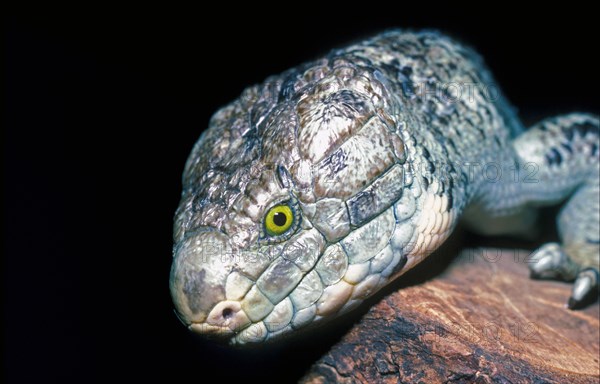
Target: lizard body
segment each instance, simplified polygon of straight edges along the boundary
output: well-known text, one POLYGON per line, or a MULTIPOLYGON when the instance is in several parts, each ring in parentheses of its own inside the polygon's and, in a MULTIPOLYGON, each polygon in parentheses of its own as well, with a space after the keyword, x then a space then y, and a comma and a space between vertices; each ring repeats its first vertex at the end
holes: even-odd
POLYGON ((511 234, 527 232, 536 208, 568 199, 557 220, 562 243, 545 244, 532 254, 532 276, 575 281, 569 305, 575 308, 598 289, 600 211, 599 204, 599 125, 597 116, 578 113, 547 119, 525 130, 480 59, 472 50, 437 32, 390 31, 354 45, 333 51, 323 59, 299 66, 247 89, 240 98, 218 111, 194 147, 184 170, 182 199, 176 214, 174 233, 175 245, 170 287, 179 318, 193 331, 227 337, 233 343, 259 342, 274 338, 348 311, 428 256, 449 236, 459 219, 486 234, 511 234))

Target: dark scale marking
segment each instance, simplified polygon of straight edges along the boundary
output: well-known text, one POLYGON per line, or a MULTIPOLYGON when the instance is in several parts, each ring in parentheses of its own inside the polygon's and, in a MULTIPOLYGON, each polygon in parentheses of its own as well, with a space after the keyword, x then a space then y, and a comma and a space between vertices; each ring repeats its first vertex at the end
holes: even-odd
POLYGON ((449 123, 449 121, 447 117, 442 115, 443 116, 438 116, 438 120, 441 126, 446 127, 448 127, 449 123))
POLYGON ((378 178, 364 190, 358 193, 346 201, 346 205, 348 209, 351 225, 355 226, 359 226, 379 215, 399 200, 402 196, 404 187, 403 183, 397 181, 404 177, 404 171, 402 167, 395 166, 391 168, 378 178))
POLYGON ((460 130, 455 130, 454 132, 456 135, 458 139, 461 139, 462 138, 462 134, 460 130))
POLYGON ((346 161, 347 155, 342 148, 336 150, 332 155, 325 160, 323 165, 330 170, 330 175, 333 176, 342 170, 347 167, 346 161))
POLYGON ((573 154, 573 150, 570 144, 565 142, 561 143, 561 145, 569 154, 573 154))
POLYGON ((348 199, 347 205, 349 212, 352 224, 359 226, 363 224, 372 214, 372 210, 375 203, 375 197, 371 191, 364 191, 359 193, 349 200, 348 199))
POLYGON ((591 147, 591 156, 596 156, 596 155, 598 152, 598 145, 597 143, 593 143, 591 147))
POLYGON ((392 271, 390 276, 392 276, 399 272, 403 269, 407 262, 407 256, 404 254, 402 254, 399 261, 398 260, 398 264, 392 268, 392 271))
POLYGON ((291 81, 288 83, 284 83, 280 92, 279 97, 280 101, 285 101, 289 100, 293 97, 295 93, 294 88, 295 90, 295 82, 291 81))
POLYGON ((559 151, 555 148, 554 148, 551 150, 554 155, 554 159, 555 159, 557 165, 560 165, 562 162, 562 156, 559 151))
POLYGON ((561 155, 556 148, 552 148, 549 153, 545 156, 548 165, 560 165, 562 162, 562 157, 561 155))
POLYGON ((502 143, 500 139, 496 134, 494 137, 494 139, 495 143, 499 146, 497 147, 502 147, 502 143))
POLYGON ((395 59, 390 62, 386 63, 381 63, 380 65, 381 69, 388 74, 390 78, 398 77, 397 76, 398 71, 399 73, 399 65, 396 59, 395 59))
POLYGON ((292 178, 289 172, 284 166, 278 164, 277 169, 277 179, 279 182, 282 188, 290 188, 292 183, 292 178))
POLYGON ((443 183, 443 178, 440 178, 441 183, 440 181, 439 185, 440 191, 438 191, 438 193, 440 196, 444 194, 446 189, 446 186, 444 182, 443 183))
POLYGON ((454 153, 458 152, 458 151, 455 144, 454 140, 451 138, 447 138, 446 143, 452 148, 454 153))
POLYGON ((568 142, 572 142, 574 137, 574 128, 573 130, 571 126, 562 126, 561 129, 566 138, 568 142))
POLYGON ((597 135, 599 134, 599 127, 594 125, 589 122, 585 122, 587 123, 573 125, 574 130, 578 132, 581 137, 585 137, 588 133, 593 133, 597 135))
POLYGON ((397 77, 400 82, 402 91, 405 97, 411 99, 416 96, 415 91, 414 83, 411 79, 412 71, 411 67, 406 66, 406 67, 401 68, 399 72, 397 73, 397 77))
POLYGON ((431 175, 432 174, 435 172, 436 168, 434 162, 432 160, 428 159, 428 171, 431 175))
POLYGON ((295 70, 287 76, 284 80, 279 93, 279 102, 284 101, 292 99, 295 94, 295 86, 300 78, 300 72, 297 70, 295 70))
POLYGON ((423 156, 427 159, 430 159, 431 157, 431 156, 428 150, 426 149, 428 148, 422 147, 423 156))
POLYGON ((461 181, 463 185, 467 185, 469 181, 469 177, 465 170, 462 170, 461 173, 461 181))

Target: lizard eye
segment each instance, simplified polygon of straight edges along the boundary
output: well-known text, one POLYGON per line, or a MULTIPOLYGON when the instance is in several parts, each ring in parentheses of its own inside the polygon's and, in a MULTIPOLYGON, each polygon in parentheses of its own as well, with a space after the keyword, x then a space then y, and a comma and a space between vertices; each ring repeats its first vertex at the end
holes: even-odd
POLYGON ((291 228, 295 220, 294 213, 292 209, 289 205, 285 204, 281 204, 270 208, 265 217, 264 221, 264 225, 266 233, 271 236, 278 236, 283 234, 291 228))

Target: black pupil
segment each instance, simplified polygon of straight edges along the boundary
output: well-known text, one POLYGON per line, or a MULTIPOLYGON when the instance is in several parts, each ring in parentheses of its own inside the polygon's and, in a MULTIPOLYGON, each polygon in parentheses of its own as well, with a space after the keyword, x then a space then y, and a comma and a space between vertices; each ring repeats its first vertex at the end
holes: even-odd
POLYGON ((286 224, 287 220, 285 213, 279 212, 277 212, 273 217, 273 221, 275 225, 279 226, 283 226, 286 224))

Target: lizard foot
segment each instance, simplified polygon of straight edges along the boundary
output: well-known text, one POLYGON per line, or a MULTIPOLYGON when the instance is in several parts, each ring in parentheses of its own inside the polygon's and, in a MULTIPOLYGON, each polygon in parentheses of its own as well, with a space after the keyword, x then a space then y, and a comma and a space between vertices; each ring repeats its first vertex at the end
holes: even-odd
POLYGON ((558 243, 548 243, 535 250, 530 256, 529 262, 530 276, 534 279, 548 279, 565 281, 569 282, 574 281, 571 297, 570 297, 566 306, 570 309, 580 309, 595 301, 598 296, 600 288, 600 276, 599 271, 595 268, 590 268, 580 269, 579 265, 571 260, 558 243))

